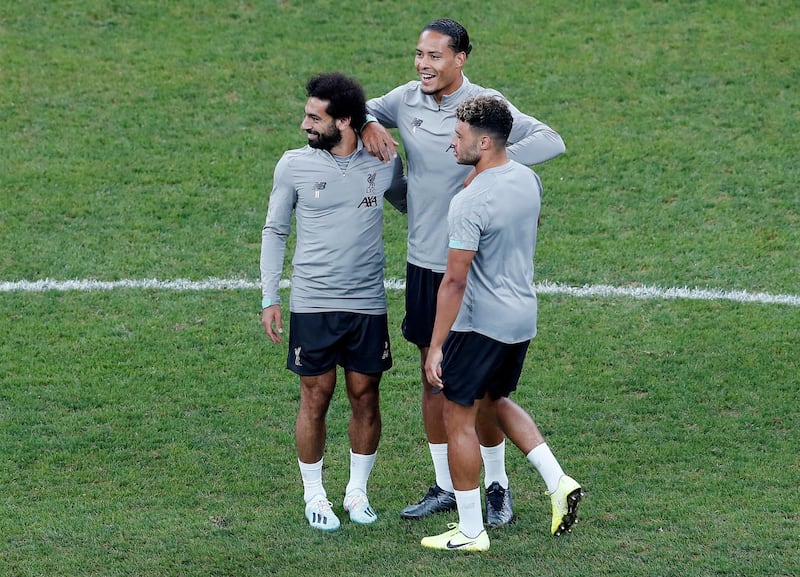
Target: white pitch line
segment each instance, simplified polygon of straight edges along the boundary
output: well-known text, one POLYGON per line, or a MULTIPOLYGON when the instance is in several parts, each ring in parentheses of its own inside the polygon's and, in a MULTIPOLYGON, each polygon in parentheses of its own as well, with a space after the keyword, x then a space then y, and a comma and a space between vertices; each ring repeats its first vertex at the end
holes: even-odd
MULTIPOLYGON (((562 295, 578 297, 618 297, 640 299, 678 299, 712 301, 722 300, 745 303, 772 304, 794 306, 800 306, 800 295, 783 294, 757 293, 740 290, 729 291, 714 289, 688 288, 664 288, 648 286, 634 286, 586 285, 579 287, 544 280, 535 284, 538 294, 562 295)), ((186 279, 164 280, 151 279, 104 281, 90 279, 76 280, 62 280, 46 279, 34 281, 0 281, 0 293, 17 292, 72 291, 106 291, 118 289, 139 289, 185 291, 230 290, 260 290, 260 282, 246 279, 224 279, 210 278, 202 281, 194 281, 186 279)), ((385 284, 387 290, 405 290, 405 281, 401 279, 386 279, 385 284)), ((280 284, 281 288, 287 288, 290 284, 288 280, 282 280, 280 284)))

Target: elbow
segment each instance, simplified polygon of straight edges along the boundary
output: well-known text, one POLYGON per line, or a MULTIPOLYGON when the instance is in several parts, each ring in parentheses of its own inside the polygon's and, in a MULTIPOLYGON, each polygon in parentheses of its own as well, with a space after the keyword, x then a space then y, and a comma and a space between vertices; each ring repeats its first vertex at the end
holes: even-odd
POLYGON ((561 136, 560 135, 556 135, 556 152, 555 156, 558 156, 566 152, 566 147, 564 142, 561 136))
POLYGON ((451 277, 446 274, 444 279, 442 281, 441 286, 447 290, 455 294, 462 294, 465 292, 467 283, 465 278, 462 279, 460 278, 451 277))

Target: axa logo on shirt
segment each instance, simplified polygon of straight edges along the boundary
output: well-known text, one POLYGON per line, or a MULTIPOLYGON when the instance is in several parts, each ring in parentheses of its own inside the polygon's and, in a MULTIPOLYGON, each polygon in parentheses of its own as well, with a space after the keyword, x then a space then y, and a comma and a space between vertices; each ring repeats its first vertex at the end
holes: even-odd
POLYGON ((357 208, 369 208, 374 207, 378 205, 378 201, 377 196, 364 196, 357 208))
POLYGON ((361 207, 370 208, 378 205, 377 195, 375 195, 375 190, 377 173, 373 172, 367 175, 367 195, 363 197, 357 208, 363 208, 361 207))

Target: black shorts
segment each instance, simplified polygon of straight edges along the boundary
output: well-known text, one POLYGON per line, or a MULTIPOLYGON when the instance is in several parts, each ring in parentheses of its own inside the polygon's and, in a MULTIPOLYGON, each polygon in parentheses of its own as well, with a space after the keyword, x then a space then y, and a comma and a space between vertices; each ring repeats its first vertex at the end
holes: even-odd
POLYGON ((455 332, 451 331, 443 344, 442 379, 444 386, 443 393, 448 400, 464 406, 472 406, 475 400, 482 399, 487 393, 492 400, 509 396, 517 387, 530 340, 512 344, 503 343, 474 332, 455 332))
POLYGON ((405 302, 406 313, 401 326, 403 336, 408 341, 420 347, 429 347, 433 330, 436 311, 437 293, 445 273, 439 273, 407 263, 405 302))
POLYGON ((318 313, 290 313, 289 347, 286 368, 302 376, 312 376, 324 374, 339 364, 345 369, 365 374, 379 374, 392 367, 392 358, 386 314, 376 315, 348 312, 322 312, 318 313))

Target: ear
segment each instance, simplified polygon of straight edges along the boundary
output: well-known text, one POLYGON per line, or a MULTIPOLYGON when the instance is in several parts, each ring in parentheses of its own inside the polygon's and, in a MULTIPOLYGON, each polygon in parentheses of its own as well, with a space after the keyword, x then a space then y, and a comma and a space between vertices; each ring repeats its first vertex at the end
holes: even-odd
POLYGON ((335 123, 337 127, 340 131, 350 127, 351 123, 351 118, 349 117, 342 117, 344 118, 339 118, 335 120, 335 123))
POLYGON ((456 61, 456 66, 459 68, 463 68, 467 58, 467 56, 466 52, 462 51, 458 52, 457 52, 455 57, 456 61))

